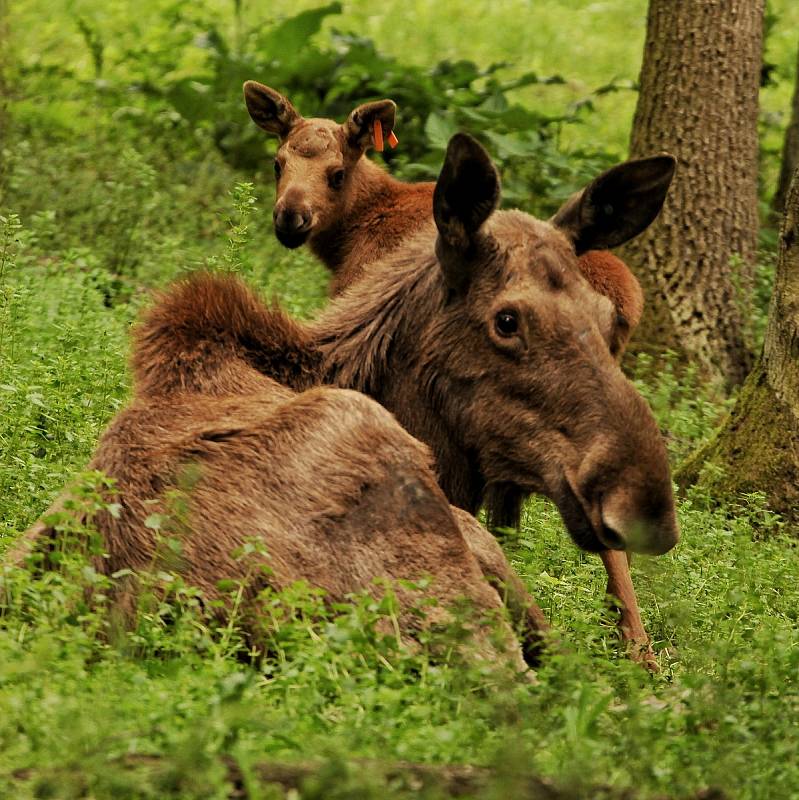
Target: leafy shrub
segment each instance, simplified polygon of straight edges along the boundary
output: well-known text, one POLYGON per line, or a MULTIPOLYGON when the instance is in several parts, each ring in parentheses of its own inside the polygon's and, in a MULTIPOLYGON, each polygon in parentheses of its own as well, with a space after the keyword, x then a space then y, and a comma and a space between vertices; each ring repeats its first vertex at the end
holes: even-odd
MULTIPOLYGON (((226 37, 219 22, 182 2, 168 8, 175 31, 155 54, 153 46, 129 51, 125 72, 114 77, 106 67, 101 87, 104 104, 119 103, 114 115, 117 122, 126 119, 134 126, 162 122, 185 146, 187 132, 201 145, 209 138, 234 167, 254 170, 265 163, 265 136, 247 117, 240 88, 246 79, 262 79, 288 95, 303 114, 343 120, 355 105, 371 98, 390 97, 398 103, 400 149, 384 153, 388 164, 397 174, 410 179, 431 179, 437 174, 446 142, 456 130, 467 130, 482 140, 502 167, 505 201, 546 216, 567 196, 615 159, 602 149, 584 149, 565 155, 559 148, 561 126, 582 123, 593 106, 587 101, 560 115, 547 115, 523 106, 514 99, 516 90, 533 85, 563 84, 565 78, 528 72, 512 78, 502 78, 505 61, 482 68, 470 61, 442 61, 430 68, 415 67, 378 51, 372 40, 336 31, 322 38, 322 22, 341 12, 341 3, 335 2, 268 25, 246 28, 239 4, 234 34, 226 37), (204 53, 200 69, 182 69, 176 51, 197 47, 204 53), (146 117, 130 103, 137 93, 149 100, 146 117)), ((81 20, 77 21, 97 70, 103 68, 101 35, 81 20)), ((599 94, 617 87, 602 87, 599 94)))
POLYGON ((263 135, 250 122, 243 110, 240 87, 247 78, 262 78, 289 96, 303 114, 343 120, 356 104, 372 98, 392 97, 399 105, 401 149, 385 153, 389 165, 403 177, 428 180, 437 176, 446 142, 458 130, 466 130, 482 139, 503 168, 505 201, 530 206, 534 212, 550 210, 553 199, 563 198, 610 158, 603 152, 573 154, 567 159, 558 149, 559 125, 579 122, 579 111, 551 117, 513 102, 513 91, 530 85, 564 83, 561 76, 541 77, 531 71, 512 79, 502 79, 503 62, 480 68, 471 61, 443 61, 429 69, 407 65, 378 51, 371 40, 335 31, 324 44, 316 44, 323 20, 342 11, 338 2, 302 13, 270 26, 245 32, 238 48, 233 48, 214 27, 201 40, 209 52, 208 73, 184 77, 164 89, 165 96, 188 121, 210 125, 216 145, 234 164, 255 167, 263 162, 263 135))

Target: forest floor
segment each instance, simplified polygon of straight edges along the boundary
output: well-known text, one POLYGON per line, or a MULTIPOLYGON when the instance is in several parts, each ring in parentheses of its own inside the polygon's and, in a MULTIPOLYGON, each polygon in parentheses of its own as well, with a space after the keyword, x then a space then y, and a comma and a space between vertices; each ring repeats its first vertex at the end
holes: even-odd
MULTIPOLYGON (((527 504, 520 530, 503 534, 503 547, 567 646, 543 663, 536 685, 520 684, 497 668, 403 652, 385 642, 377 622, 385 609, 362 598, 335 617, 315 621, 316 602, 301 591, 284 598, 287 621, 268 658, 250 659, 235 629, 219 629, 199 612, 191 591, 173 583, 164 601, 142 608, 134 631, 110 638, 103 610, 85 606, 84 588, 102 583, 85 561, 69 559, 60 573, 6 575, 0 602, 0 796, 12 798, 161 798, 284 797, 257 777, 257 763, 319 761, 325 768, 294 797, 343 798, 419 796, 350 759, 491 766, 499 777, 482 797, 519 797, 518 781, 528 774, 550 778, 573 797, 594 797, 597 784, 630 792, 631 798, 686 797, 712 785, 739 799, 799 797, 799 539, 753 494, 721 508, 697 490, 679 501, 682 543, 664 558, 634 560, 633 576, 661 669, 651 676, 626 658, 603 600, 605 574, 598 559, 574 549, 553 506, 538 499, 527 504), (237 763, 238 789, 231 784, 230 759, 237 763)), ((127 402, 130 376, 126 365, 130 327, 155 288, 196 267, 234 270, 299 317, 311 316, 325 301, 326 275, 307 252, 280 249, 271 232, 271 161, 265 148, 260 169, 230 166, 207 127, 190 127, 175 109, 147 95, 146 83, 199 69, 210 56, 202 38, 211 21, 231 42, 276 15, 313 7, 313 2, 273 0, 266 12, 241 4, 143 0, 132 19, 128 3, 67 0, 42 6, 25 0, 12 9, 5 59, 10 98, 0 124, 0 555, 84 468, 106 423, 127 402), (130 78, 132 89, 126 106, 108 86, 130 78)), ((636 80, 645 27, 645 0, 522 2, 412 2, 376 10, 359 0, 325 21, 320 39, 336 28, 373 38, 380 50, 422 66, 450 57, 564 76, 565 83, 518 89, 517 100, 555 114, 606 84, 636 80)), ((631 370, 669 439, 674 464, 708 438, 729 406, 687 371, 638 359, 631 370)), ((763 185, 772 187, 794 70, 799 7, 776 1, 767 57, 775 64, 774 84, 763 91, 763 185)), ((556 143, 565 162, 601 140, 610 158, 623 159, 636 94, 625 88, 595 96, 583 119, 564 124, 556 143)), ((761 330, 772 256, 764 250, 759 308, 753 310, 752 331, 761 330)))

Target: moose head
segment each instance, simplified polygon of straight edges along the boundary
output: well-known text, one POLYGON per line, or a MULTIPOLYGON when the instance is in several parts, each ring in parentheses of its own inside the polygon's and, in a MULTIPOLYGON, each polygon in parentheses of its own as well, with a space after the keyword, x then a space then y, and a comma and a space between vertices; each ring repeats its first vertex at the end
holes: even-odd
POLYGON ((254 122, 268 132, 278 136, 280 143, 275 159, 276 199, 273 214, 276 236, 288 248, 298 248, 315 235, 328 230, 346 213, 355 196, 359 174, 355 168, 366 151, 373 143, 373 131, 377 122, 386 138, 394 128, 396 104, 388 99, 362 104, 355 108, 342 125, 328 119, 302 117, 287 98, 268 86, 251 80, 244 83, 244 96, 249 113, 254 122))
POLYGON ((675 168, 674 158, 665 155, 626 162, 605 172, 572 198, 546 223, 518 211, 496 211, 500 180, 490 158, 475 140, 462 133, 452 137, 434 194, 435 252, 446 292, 437 317, 419 331, 422 352, 420 384, 432 387, 444 422, 475 460, 489 509, 498 520, 517 513, 522 497, 536 491, 554 500, 575 543, 588 550, 617 549, 654 554, 666 553, 679 540, 667 454, 659 429, 647 404, 623 374, 613 355, 618 336, 627 334, 612 301, 591 287, 578 267, 578 256, 587 250, 617 247, 646 228, 659 213, 675 168))

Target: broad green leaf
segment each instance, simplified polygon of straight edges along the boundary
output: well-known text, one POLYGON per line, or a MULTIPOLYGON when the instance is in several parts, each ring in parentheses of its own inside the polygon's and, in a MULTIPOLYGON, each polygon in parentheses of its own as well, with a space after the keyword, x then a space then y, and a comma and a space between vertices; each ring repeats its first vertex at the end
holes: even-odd
POLYGON ((451 114, 447 112, 442 113, 438 112, 434 112, 428 116, 425 126, 425 132, 430 146, 440 149, 445 149, 450 138, 458 129, 456 122, 451 114))
POLYGON ((333 2, 328 5, 302 12, 287 19, 273 28, 259 42, 260 51, 274 60, 287 61, 295 57, 296 53, 306 47, 310 38, 319 31, 325 18, 342 13, 342 6, 340 2, 333 2))

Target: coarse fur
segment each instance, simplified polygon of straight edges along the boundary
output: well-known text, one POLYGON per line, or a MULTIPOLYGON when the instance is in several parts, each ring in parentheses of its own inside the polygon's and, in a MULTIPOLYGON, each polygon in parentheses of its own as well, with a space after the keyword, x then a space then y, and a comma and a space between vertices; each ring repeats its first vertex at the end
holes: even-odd
MULTIPOLYGON (((506 657, 520 669, 538 657, 547 626, 542 615, 510 567, 492 536, 470 516, 450 507, 433 476, 430 450, 403 430, 385 408, 360 393, 324 386, 295 391, 288 384, 306 388, 320 358, 297 325, 276 309, 266 309, 234 278, 199 275, 174 287, 146 315, 134 334, 134 400, 109 425, 89 466, 115 479, 120 513, 100 512, 94 519, 108 553, 95 564, 104 574, 163 566, 174 569, 208 601, 229 600, 218 584, 223 580, 245 581, 245 621, 256 640, 259 624, 257 594, 266 587, 280 590, 299 580, 324 590, 329 601, 342 601, 357 591, 379 591, 374 579, 388 580, 400 604, 399 624, 408 642, 421 625, 447 621, 449 607, 465 597, 479 613, 473 625, 475 653, 487 659, 506 657), (145 521, 155 513, 167 518, 169 534, 181 543, 179 556, 159 546, 159 536, 145 521), (242 560, 234 552, 252 540, 261 542, 256 554, 242 560), (437 601, 423 623, 414 608, 431 598, 437 601), (522 645, 502 615, 503 602, 507 603, 522 645), (433 578, 424 592, 402 583, 433 578), (504 646, 498 650, 492 638, 495 622, 504 646), (479 624, 480 615, 492 617, 492 626, 479 624)), ((44 517, 9 556, 19 561, 31 546, 45 549, 55 532, 44 517)), ((136 603, 133 587, 116 597, 123 610, 136 603)))

